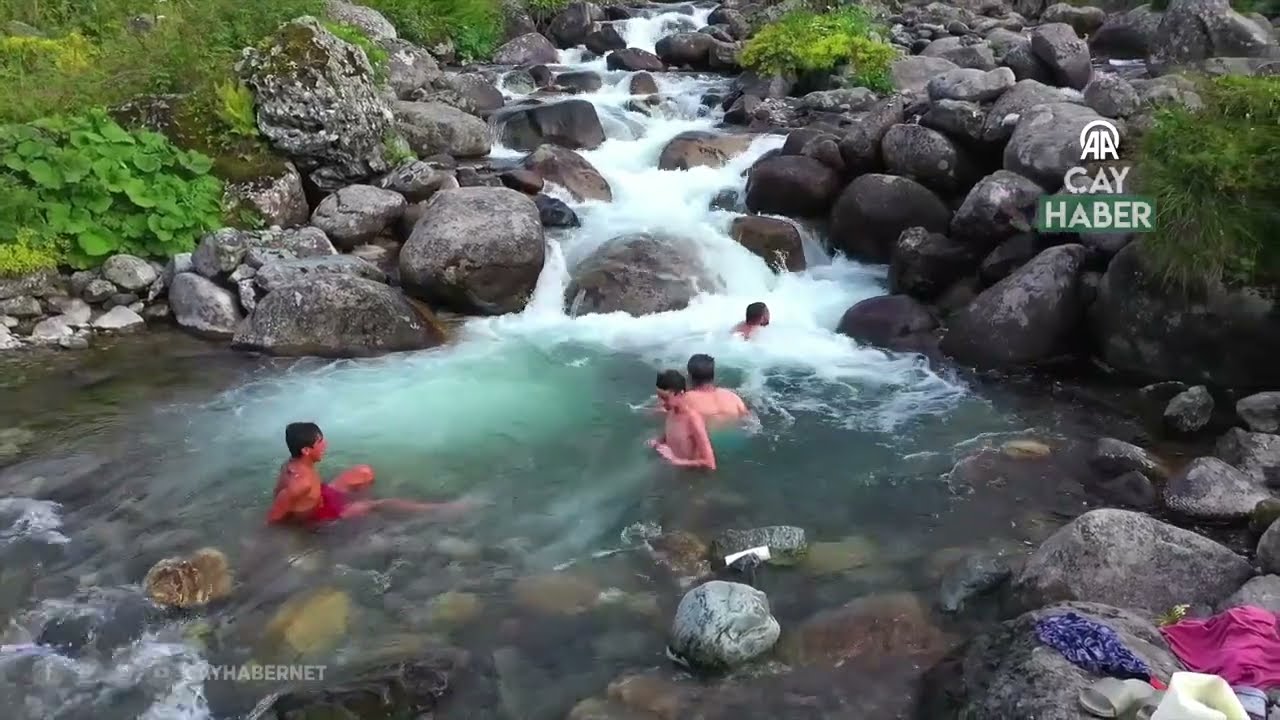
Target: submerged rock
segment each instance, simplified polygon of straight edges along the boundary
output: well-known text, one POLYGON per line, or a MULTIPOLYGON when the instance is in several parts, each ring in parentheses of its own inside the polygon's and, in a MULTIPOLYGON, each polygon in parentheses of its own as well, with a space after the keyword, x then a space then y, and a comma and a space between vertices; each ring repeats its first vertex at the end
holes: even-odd
POLYGON ((939 605, 944 612, 951 613, 961 612, 970 601, 996 588, 1011 577, 1012 571, 1006 559, 999 555, 979 553, 971 553, 944 575, 939 591, 939 605))
POLYGON ((1269 498, 1270 494, 1261 483, 1217 458, 1206 457, 1197 459, 1168 479, 1164 489, 1165 504, 1168 508, 1184 516, 1202 520, 1219 521, 1241 520, 1249 517, 1259 502, 1269 498))
POLYGON ((674 655, 695 668, 719 669, 739 665, 768 651, 779 640, 780 626, 771 614, 768 600, 763 592, 746 585, 721 581, 712 581, 688 591, 678 606, 671 631, 669 646, 674 655))
POLYGON ((806 268, 803 241, 799 231, 794 225, 784 220, 759 216, 736 217, 731 224, 729 234, 737 242, 765 261, 775 271, 799 272, 806 268))
POLYGON ((1214 399, 1205 386, 1195 386, 1184 391, 1171 399, 1164 412, 1165 423, 1176 432, 1185 433, 1192 433, 1203 429, 1211 420, 1214 408, 1214 399))
POLYGON ((410 659, 373 663, 354 669, 353 679, 338 683, 326 682, 323 688, 289 690, 278 696, 268 707, 269 717, 297 719, 326 718, 420 717, 429 716, 452 689, 457 674, 466 666, 466 655, 460 651, 436 649, 424 653, 420 652, 410 659))
POLYGON ((189 557, 164 559, 154 565, 143 580, 143 587, 148 597, 158 605, 182 608, 196 608, 230 596, 234 582, 226 556, 215 548, 205 548, 195 552, 189 557))
POLYGON ((841 607, 822 611, 804 621, 783 643, 783 655, 792 663, 811 665, 819 664, 837 666, 851 664, 866 667, 873 663, 882 663, 889 658, 906 658, 927 662, 942 654, 946 650, 947 638, 931 621, 928 607, 914 593, 893 593, 860 597, 841 607))
POLYGON ((1168 477, 1169 471, 1161 460, 1139 447, 1113 438, 1100 438, 1096 443, 1089 461, 1092 468, 1104 475, 1114 477, 1130 471, 1137 471, 1154 481, 1161 481, 1168 477))
POLYGON ((527 609, 537 613, 551 615, 575 615, 586 611, 596 606, 600 600, 601 589, 589 580, 569 573, 562 572, 521 578, 515 583, 514 592, 517 602, 527 609))
POLYGON ((591 200, 611 202, 613 198, 612 190, 608 182, 593 165, 576 152, 556 145, 545 144, 540 146, 521 161, 521 167, 535 174, 546 182, 550 182, 565 188, 578 201, 591 200))
POLYGON ((711 548, 712 556, 717 563, 722 565, 725 556, 762 546, 768 546, 771 556, 769 563, 783 565, 795 564, 808 549, 805 532, 802 528, 787 526, 770 526, 746 530, 726 530, 713 541, 711 548))

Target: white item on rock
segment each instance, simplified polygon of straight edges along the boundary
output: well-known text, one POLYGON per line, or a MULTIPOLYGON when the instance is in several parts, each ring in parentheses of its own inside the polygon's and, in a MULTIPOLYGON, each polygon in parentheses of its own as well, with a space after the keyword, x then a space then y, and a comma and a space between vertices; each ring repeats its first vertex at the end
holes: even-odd
POLYGON ((1229 685, 1223 678, 1214 675, 1186 672, 1177 672, 1171 677, 1168 688, 1160 704, 1150 720, 1250 720, 1245 710, 1229 685))

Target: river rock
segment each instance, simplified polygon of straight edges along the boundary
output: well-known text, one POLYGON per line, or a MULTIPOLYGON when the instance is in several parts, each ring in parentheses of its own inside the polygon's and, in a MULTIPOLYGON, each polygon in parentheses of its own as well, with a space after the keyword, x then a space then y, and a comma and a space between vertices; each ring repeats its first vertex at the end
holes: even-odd
POLYGON ((694 534, 682 531, 665 532, 647 541, 651 550, 650 554, 655 563, 664 569, 679 581, 686 582, 695 581, 711 574, 712 569, 708 559, 710 550, 705 543, 694 534))
POLYGON ((659 157, 658 166, 660 170, 685 170, 695 167, 703 166, 717 168, 725 166, 731 158, 745 151, 750 146, 752 138, 746 135, 730 135, 704 131, 687 131, 676 135, 663 149, 659 157))
POLYGON ((376 186, 402 195, 410 203, 417 203, 427 200, 438 190, 456 186, 456 179, 452 171, 436 167, 430 163, 419 160, 413 160, 398 167, 377 181, 376 186))
POLYGON ((1037 549, 1014 579, 1013 592, 1025 608, 1063 600, 1098 602, 1160 614, 1179 603, 1215 605, 1254 574, 1250 563, 1227 548, 1197 534, 1168 525, 1143 514, 1125 510, 1105 509, 1089 511, 1059 530, 1037 549))
POLYGON ((710 549, 712 557, 718 564, 723 565, 723 557, 757 547, 768 546, 771 554, 770 564, 793 565, 806 551, 808 546, 805 533, 802 528, 787 526, 770 526, 745 530, 726 530, 713 541, 710 549))
POLYGON ((552 19, 548 31, 549 38, 561 49, 570 49, 582 44, 597 22, 604 17, 600 8, 590 3, 576 1, 570 3, 552 19))
POLYGON ((262 298, 247 321, 234 336, 233 345, 239 348, 287 356, 360 357, 432 347, 444 341, 440 327, 425 308, 417 308, 396 290, 384 284, 351 275, 311 274, 300 280, 279 287, 262 298))
POLYGON ((939 233, 932 233, 919 226, 902 231, 890 261, 889 280, 889 291, 896 294, 900 293, 926 301, 934 300, 972 270, 977 258, 972 249, 939 233))
POLYGON ((854 122, 846 129, 844 137, 840 140, 838 146, 847 174, 854 175, 883 171, 883 161, 881 153, 882 140, 886 132, 895 125, 904 122, 903 100, 896 96, 876 103, 868 110, 855 116, 854 122))
POLYGON ((434 78, 430 90, 417 95, 412 99, 424 102, 439 102, 450 105, 468 114, 487 118, 505 105, 506 99, 493 83, 487 73, 473 72, 446 73, 434 78))
POLYGON ((837 326, 837 332, 865 344, 901 352, 927 352, 933 347, 932 334, 939 324, 937 319, 930 310, 918 301, 905 295, 887 295, 869 298, 854 304, 843 315, 837 326))
POLYGON ((941 133, 919 124, 898 124, 888 129, 882 140, 882 155, 889 174, 910 178, 933 190, 943 193, 951 193, 968 186, 973 166, 969 156, 946 136, 941 133))
POLYGON ((419 91, 432 86, 434 82, 441 74, 439 67, 432 55, 426 50, 404 40, 390 40, 382 42, 382 46, 388 52, 387 84, 393 91, 396 99, 405 100, 412 99, 419 91))
MULTIPOLYGON (((1004 142, 1010 139, 1023 115, 1037 105, 1071 101, 1063 91, 1032 79, 1022 79, 1012 88, 999 97, 990 110, 984 130, 984 141, 995 144, 1004 142)), ((1079 159, 1078 149, 1075 158, 1079 159)))
POLYGON ((470 313, 502 314, 523 308, 533 290, 545 259, 545 242, 538 209, 528 196, 507 188, 473 187, 438 192, 429 200, 422 216, 399 255, 400 282, 411 294, 470 313))
POLYGON ((1280 575, 1263 575, 1251 579, 1229 597, 1218 605, 1218 612, 1234 607, 1249 606, 1259 607, 1273 613, 1280 613, 1280 575))
POLYGON ((1214 455, 1239 469, 1259 482, 1274 486, 1280 486, 1280 435, 1247 432, 1237 428, 1231 428, 1219 439, 1215 446, 1214 455))
POLYGON ((688 591, 677 608, 671 632, 669 646, 672 653, 694 667, 723 668, 739 665, 770 650, 777 641, 780 634, 780 626, 771 614, 768 600, 764 593, 746 585, 721 581, 712 581, 688 591))
POLYGON ((130 255, 122 254, 110 257, 103 263, 101 270, 103 278, 121 289, 128 291, 138 291, 147 288, 158 278, 159 274, 146 260, 130 255))
POLYGON ((341 682, 325 682, 322 688, 303 687, 292 688, 272 696, 266 707, 267 717, 290 718, 409 717, 430 716, 460 681, 458 677, 466 669, 467 655, 461 651, 438 647, 414 653, 410 658, 378 658, 360 664, 343 675, 354 679, 341 682))
POLYGON ((338 0, 326 0, 325 7, 326 14, 331 21, 356 28, 367 38, 377 43, 398 38, 397 31, 393 24, 379 12, 371 8, 338 0))
POLYGON ((866 88, 856 87, 810 92, 800 99, 799 108, 811 112, 850 113, 868 110, 878 99, 875 93, 866 88))
POLYGON ((61 280, 56 270, 40 270, 15 277, 6 277, 0 276, 0 301, 24 295, 43 297, 65 294, 65 290, 60 290, 61 280))
POLYGON ((534 173, 544 181, 553 183, 566 189, 578 201, 591 200, 609 202, 613 199, 612 190, 606 179, 586 160, 580 155, 572 150, 554 145, 546 144, 540 146, 522 160, 521 167, 534 173))
POLYGON ((1154 675, 1165 677, 1183 668, 1175 656, 1169 651, 1157 628, 1139 613, 1089 602, 1071 602, 1038 609, 1020 616, 974 638, 929 672, 922 684, 924 692, 920 707, 920 717, 1009 718, 1035 718, 1039 720, 1077 720, 1085 715, 1078 709, 1080 692, 1097 681, 1097 676, 1079 667, 1038 640, 1034 627, 1041 618, 1072 612, 1113 629, 1123 645, 1146 663, 1154 675))
POLYGON ((1082 91, 1092 77, 1092 67, 1088 45, 1079 37, 1071 26, 1060 22, 1051 22, 1034 28, 1031 32, 1031 48, 1035 55, 1053 71, 1055 79, 1059 85, 1082 91))
POLYGON ((175 320, 180 326, 198 335, 218 339, 232 337, 243 318, 238 300, 232 293, 204 277, 195 273, 187 272, 176 275, 170 288, 168 300, 175 320))
POLYGON ((994 70, 986 71, 968 68, 957 68, 933 77, 927 84, 927 91, 931 100, 957 100, 971 102, 984 102, 993 101, 1016 84, 1013 71, 1008 68, 998 68, 994 70))
POLYGON ((536 195, 544 189, 545 183, 542 177, 533 171, 522 168, 516 168, 499 174, 499 179, 503 186, 516 190, 529 195, 536 195))
POLYGON ((1259 541, 1256 552, 1257 559, 1262 572, 1270 574, 1280 574, 1280 522, 1273 522, 1269 528, 1263 534, 1259 541))
POLYGON ((1164 412, 1164 420, 1167 426, 1176 432, 1183 433, 1193 433, 1202 429, 1210 422, 1214 408, 1214 400, 1206 387, 1201 385, 1187 389, 1170 400, 1164 412))
POLYGON ((1259 536, 1264 532, 1275 522, 1280 519, 1280 498, 1271 497, 1260 501, 1253 510, 1250 517, 1250 531, 1259 536))
POLYGON ((1199 520, 1216 521, 1233 521, 1248 518, 1259 502, 1271 496, 1259 482, 1217 458, 1206 457, 1197 459, 1169 478, 1164 490, 1165 507, 1183 516, 1199 520))
POLYGON ((403 196, 394 192, 367 185, 353 185, 342 189, 322 199, 311 219, 311 224, 324 231, 337 247, 347 250, 369 242, 394 223, 403 213, 407 204, 403 196))
POLYGON ((282 161, 274 171, 246 181, 228 183, 224 192, 228 205, 248 208, 257 214, 266 227, 278 226, 284 228, 291 228, 306 224, 310 213, 300 174, 291 162, 282 161))
POLYGON ((258 267, 269 258, 297 258, 323 256, 336 254, 336 250, 324 232, 313 226, 294 230, 243 231, 230 228, 225 228, 206 235, 201 240, 191 257, 192 268, 205 278, 216 279, 228 276, 242 264, 258 267))
POLYGON ((1046 24, 1063 23, 1069 25, 1079 36, 1088 36, 1102 26, 1108 14, 1102 8, 1093 6, 1076 6, 1065 3, 1057 3, 1047 8, 1041 16, 1041 21, 1046 24))
POLYGON ((970 37, 945 37, 933 41, 919 53, 924 56, 944 58, 963 68, 972 68, 986 71, 996 69, 994 52, 989 43, 970 37))
POLYGON ((493 56, 493 63, 503 65, 530 66, 544 64, 555 64, 558 60, 557 50, 546 37, 539 33, 534 32, 519 36, 507 42, 497 49, 493 56))
POLYGON ((125 331, 139 329, 145 326, 145 320, 134 311, 123 305, 114 307, 94 320, 92 324, 95 330, 112 331, 125 331))
POLYGON ((627 48, 609 53, 606 57, 606 67, 610 70, 636 72, 642 71, 649 72, 661 72, 666 70, 662 60, 652 53, 638 48, 627 48))
POLYGON ((268 293, 286 285, 298 282, 308 277, 322 275, 341 275, 357 277, 385 284, 387 280, 386 273, 368 261, 353 255, 337 255, 333 256, 273 261, 265 265, 255 274, 253 281, 263 292, 268 293))
POLYGON ((518 150, 532 150, 543 144, 553 144, 572 149, 595 149, 605 141, 605 134, 594 106, 586 100, 573 99, 550 104, 520 107, 504 118, 501 131, 503 144, 518 150))
POLYGON ((260 132, 274 147, 295 162, 323 192, 332 192, 343 186, 367 180, 389 169, 384 153, 384 139, 391 129, 392 116, 384 96, 378 89, 373 69, 363 51, 331 35, 315 18, 303 17, 286 24, 263 44, 247 49, 236 70, 254 95, 257 122, 260 132))
POLYGON ((1245 389, 1280 388, 1280 330, 1280 303, 1264 288, 1209 286, 1206 291, 1189 294, 1168 286, 1158 269, 1152 268, 1143 256, 1143 241, 1139 240, 1120 250, 1108 266, 1099 289, 1098 298, 1090 314, 1090 326, 1102 360, 1113 369, 1145 382, 1174 379, 1245 389))
MULTIPOLYGON (((21 296, 0 301, 0 315, 21 319, 39 317, 44 314, 43 308, 38 300, 33 297, 25 296, 21 296)), ((111 292, 115 291, 114 285, 111 292)))
POLYGON ((659 91, 656 81, 650 73, 646 72, 639 72, 632 75, 629 81, 629 93, 634 96, 647 96, 657 94, 659 91))
POLYGON ((998 170, 979 181, 969 193, 951 220, 950 230, 952 238, 982 252, 1001 244, 1017 235, 1031 231, 1039 198, 1044 194, 1044 189, 1029 179, 1007 170, 998 170))
POLYGON ((971 601, 994 590, 1010 578, 1012 574, 1012 570, 1006 558, 1000 555, 988 553, 969 553, 943 576, 939 591, 939 606, 946 613, 961 613, 971 601))
POLYGON ((30 339, 37 343, 55 343, 74 334, 71 324, 65 316, 53 316, 40 321, 32 328, 30 339))
POLYGON ((1163 13, 1152 9, 1149 5, 1142 5, 1128 11, 1110 15, 1099 29, 1091 35, 1089 40, 1091 49, 1094 54, 1119 59, 1144 59, 1150 55, 1163 17, 1163 13))
POLYGON ((1238 415, 1252 431, 1264 433, 1275 433, 1280 430, 1280 392, 1273 391, 1254 394, 1241 399, 1236 403, 1236 411, 1238 415))
POLYGON ((1080 133, 1088 123, 1102 119, 1099 114, 1087 106, 1071 103, 1060 102, 1033 107, 1021 116, 1004 152, 1004 168, 1029 178, 1050 192, 1061 188, 1067 169, 1079 165, 1081 156, 1080 133))
POLYGON ((777 155, 760 161, 751 168, 746 188, 746 205, 752 212, 802 218, 823 216, 827 213, 840 190, 841 179, 838 173, 818 160, 804 156, 777 155))
POLYGON ((1096 442, 1089 460, 1090 466, 1097 472, 1105 476, 1114 477, 1130 471, 1139 472, 1153 481, 1164 481, 1169 475, 1169 471, 1160 460, 1142 448, 1114 438, 1100 438, 1096 442))
POLYGON ((774 270, 784 269, 790 272, 799 272, 806 268, 802 239, 798 229, 792 224, 783 220, 759 216, 747 216, 734 219, 730 227, 730 237, 761 258, 774 270))
POLYGON ((567 204, 562 201, 543 194, 538 194, 533 198, 539 213, 539 217, 543 226, 549 228, 562 228, 579 227, 581 223, 575 212, 567 204))
POLYGON ((1079 295, 1079 274, 1085 258, 1085 249, 1079 245, 1065 245, 1046 250, 1018 271, 987 289, 949 321, 948 330, 940 345, 944 352, 960 361, 984 369, 1022 367, 1053 358, 1064 350, 1083 317, 1083 309, 1079 295))
POLYGON ((655 53, 660 60, 668 65, 676 67, 686 66, 697 69, 706 67, 709 54, 716 41, 710 35, 698 32, 683 32, 664 37, 655 44, 655 53))
POLYGON ((1171 0, 1157 29, 1152 47, 1153 59, 1158 67, 1174 64, 1187 64, 1215 57, 1257 57, 1280 58, 1280 52, 1274 35, 1254 20, 1234 11, 1227 0, 1171 0))
POLYGON ((935 79, 960 68, 956 64, 944 58, 921 55, 910 55, 896 59, 890 66, 890 78, 895 89, 901 92, 924 93, 935 79))
POLYGON ((921 227, 930 232, 945 232, 951 213, 939 197, 924 186, 908 178, 882 174, 868 174, 855 178, 836 199, 831 216, 830 240, 835 247, 856 258, 876 262, 888 262, 902 231, 912 227, 921 227))
POLYGON ((587 35, 583 43, 589 51, 597 55, 602 56, 612 51, 624 49, 626 45, 625 39, 621 36, 613 23, 604 23, 587 35))
POLYGON ((715 290, 719 285, 705 265, 696 246, 686 240, 671 236, 642 233, 617 237, 604 243, 572 269, 570 283, 566 289, 565 302, 572 315, 597 313, 624 312, 636 316, 682 309, 700 292, 715 290))
POLYGON ((722 4, 710 13, 707 20, 709 25, 723 25, 728 27, 730 33, 736 39, 745 41, 751 33, 751 26, 743 11, 732 8, 722 4))
POLYGON ((1097 74, 1084 90, 1084 98, 1087 105, 1101 115, 1108 118, 1120 118, 1127 117, 1137 112, 1141 106, 1137 92, 1129 81, 1118 75, 1106 74, 1097 74))
POLYGON ((487 125, 480 118, 441 102, 416 102, 400 101, 395 104, 394 110, 398 128, 414 152, 422 157, 444 153, 456 157, 481 157, 489 153, 491 144, 487 125))

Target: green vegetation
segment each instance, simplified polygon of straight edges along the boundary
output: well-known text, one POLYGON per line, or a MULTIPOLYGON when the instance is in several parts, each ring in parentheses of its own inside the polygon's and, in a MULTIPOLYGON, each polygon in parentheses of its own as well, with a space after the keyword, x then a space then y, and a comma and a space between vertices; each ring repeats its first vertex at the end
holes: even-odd
POLYGON ((388 162, 396 166, 418 159, 417 156, 404 138, 397 133, 392 132, 383 139, 384 155, 388 162))
POLYGON ((0 126, 0 246, 10 246, 5 253, 9 264, 47 264, 50 254, 77 267, 90 267, 113 253, 124 252, 144 256, 165 256, 191 249, 200 235, 221 225, 223 183, 209 173, 213 162, 202 154, 181 150, 161 134, 143 131, 128 132, 100 110, 79 116, 45 118, 26 124, 0 126))
POLYGON ((567 6, 569 0, 527 0, 525 5, 530 17, 539 28, 543 28, 562 10, 567 6))
POLYGON ((876 27, 869 12, 859 6, 850 6, 823 13, 800 10, 788 13, 776 22, 765 25, 745 46, 742 55, 743 65, 751 69, 768 73, 783 73, 830 72, 847 65, 846 73, 853 83, 881 92, 892 91, 889 75, 890 66, 898 51, 877 36, 876 27))
POLYGON ((388 78, 390 56, 386 50, 372 41, 358 28, 340 23, 326 22, 325 27, 330 33, 342 40, 358 47, 363 51, 373 70, 375 81, 380 85, 385 84, 388 78))
POLYGON ((1280 79, 1230 76, 1205 81, 1200 94, 1206 106, 1197 112, 1180 106, 1158 111, 1154 127, 1144 136, 1139 152, 1140 179, 1144 192, 1155 197, 1158 211, 1154 230, 1143 243, 1147 253, 1170 281, 1184 286, 1206 282, 1268 284, 1280 282, 1280 180, 1280 79))
POLYGON ((362 0, 361 4, 379 10, 396 28, 399 35, 410 42, 426 47, 451 39, 454 44, 458 57, 463 60, 474 60, 489 57, 501 42, 503 30, 503 19, 500 0, 362 0))
MULTIPOLYGON (((1280 0, 1230 0, 1231 7, 1238 12, 1243 13, 1257 12, 1269 17, 1280 15, 1280 0)), ((1151 0, 1150 5, 1151 9, 1160 12, 1166 11, 1171 0, 1151 0)))
MULTIPOLYGON (((66 254, 65 243, 61 243, 55 238, 43 238, 36 231, 29 228, 22 228, 16 234, 15 238, 8 242, 0 240, 0 278, 22 275, 41 270, 57 268, 66 254)), ((4 183, 0 183, 0 190, 6 190, 4 183)))

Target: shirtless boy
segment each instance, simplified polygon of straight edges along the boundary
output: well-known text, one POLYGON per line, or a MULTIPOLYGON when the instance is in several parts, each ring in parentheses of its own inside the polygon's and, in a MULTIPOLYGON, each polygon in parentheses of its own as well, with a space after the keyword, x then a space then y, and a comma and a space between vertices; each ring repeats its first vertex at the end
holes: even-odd
POLYGON ((274 501, 268 515, 268 523, 296 523, 312 525, 364 515, 379 509, 413 511, 463 509, 459 503, 433 504, 395 499, 373 500, 352 500, 349 494, 369 487, 374 481, 373 469, 367 465, 355 466, 343 472, 330 483, 323 483, 315 466, 321 461, 327 449, 327 441, 315 423, 291 423, 286 427, 285 438, 291 457, 281 468, 274 492, 274 501))
POLYGON ((713 429, 735 423, 748 415, 749 411, 740 396, 728 389, 716 387, 714 383, 715 367, 714 357, 704 354, 695 354, 688 360, 687 367, 690 387, 685 396, 686 406, 702 415, 707 425, 713 429))
POLYGON ((745 321, 735 327, 734 332, 740 335, 745 339, 749 339, 762 327, 768 327, 770 320, 769 310, 764 302, 753 302, 746 307, 745 321))
POLYGON ((667 370, 658 374, 656 384, 657 393, 665 411, 664 432, 661 437, 650 441, 649 445, 673 466, 685 468, 703 468, 715 471, 716 460, 702 415, 686 406, 686 379, 676 370, 667 370))

